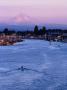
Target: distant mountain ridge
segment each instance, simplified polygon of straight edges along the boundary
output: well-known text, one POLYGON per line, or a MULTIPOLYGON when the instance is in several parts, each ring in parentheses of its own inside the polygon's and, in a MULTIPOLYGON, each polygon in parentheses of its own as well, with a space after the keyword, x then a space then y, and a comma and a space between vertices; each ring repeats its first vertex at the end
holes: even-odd
MULTIPOLYGON (((5 24, 1 23, 0 26, 0 31, 1 31, 5 28, 7 28, 11 30, 22 31, 28 31, 26 30, 30 31, 28 30, 33 31, 36 24, 5 24)), ((55 24, 38 24, 39 29, 43 27, 44 26, 48 29, 63 29, 67 30, 67 25, 55 24)))

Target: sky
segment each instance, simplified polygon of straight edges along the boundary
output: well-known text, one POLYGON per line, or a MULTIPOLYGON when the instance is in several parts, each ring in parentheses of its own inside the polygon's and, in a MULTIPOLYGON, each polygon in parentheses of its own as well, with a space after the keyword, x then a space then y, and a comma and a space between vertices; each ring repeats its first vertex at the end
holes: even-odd
POLYGON ((0 0, 0 22, 10 23, 8 22, 13 23, 13 22, 16 23, 14 22, 19 23, 43 23, 58 24, 67 24, 67 0, 0 0))

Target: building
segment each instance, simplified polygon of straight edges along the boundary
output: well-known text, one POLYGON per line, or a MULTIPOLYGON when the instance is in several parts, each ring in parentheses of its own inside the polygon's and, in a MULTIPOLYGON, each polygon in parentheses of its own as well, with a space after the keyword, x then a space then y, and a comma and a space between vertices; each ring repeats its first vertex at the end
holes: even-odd
POLYGON ((47 40, 51 40, 55 41, 57 38, 58 41, 62 41, 67 42, 67 30, 54 29, 48 29, 50 30, 46 30, 46 38, 47 40))

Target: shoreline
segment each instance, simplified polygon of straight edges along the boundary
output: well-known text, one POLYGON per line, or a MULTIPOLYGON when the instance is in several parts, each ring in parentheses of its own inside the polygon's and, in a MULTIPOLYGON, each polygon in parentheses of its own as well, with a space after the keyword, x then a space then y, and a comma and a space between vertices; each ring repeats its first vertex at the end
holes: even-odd
POLYGON ((13 38, 11 42, 9 37, 9 40, 3 40, 5 39, 0 40, 0 46, 10 46, 15 44, 16 43, 24 41, 25 39, 34 40, 42 40, 52 42, 60 42, 67 43, 67 42, 60 40, 51 40, 53 39, 49 40, 48 40, 42 37, 41 38, 37 37, 32 37, 34 38, 28 37, 27 38, 23 38, 19 39, 15 38, 15 41, 13 38))
MULTIPOLYGON (((0 44, 0 46, 12 46, 16 44, 17 43, 19 43, 17 42, 9 42, 8 40, 8 42, 0 44)), ((22 42, 26 39, 29 40, 40 40, 47 41, 51 43, 52 42, 57 42, 52 40, 51 41, 42 39, 36 39, 32 38, 34 39, 26 38, 24 39, 18 42, 22 42)), ((58 42, 67 43, 67 42, 61 41, 56 41, 58 42)))

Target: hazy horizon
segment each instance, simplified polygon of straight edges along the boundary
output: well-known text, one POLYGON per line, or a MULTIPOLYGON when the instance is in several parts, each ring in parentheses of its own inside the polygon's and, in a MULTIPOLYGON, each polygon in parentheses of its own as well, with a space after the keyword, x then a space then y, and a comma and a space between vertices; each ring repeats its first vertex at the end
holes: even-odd
MULTIPOLYGON (((0 31, 2 31, 6 28, 8 28, 10 30, 23 31, 33 31, 36 24, 0 24, 0 31)), ((67 25, 57 24, 37 24, 38 28, 41 29, 42 29, 43 26, 47 27, 45 28, 48 29, 58 29, 67 30, 67 25)))

